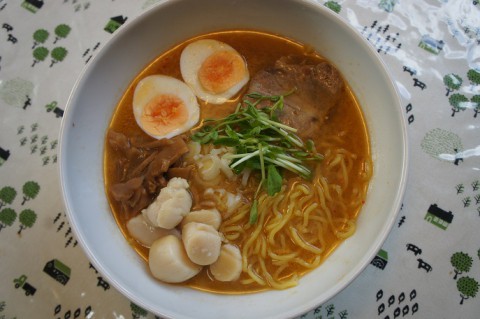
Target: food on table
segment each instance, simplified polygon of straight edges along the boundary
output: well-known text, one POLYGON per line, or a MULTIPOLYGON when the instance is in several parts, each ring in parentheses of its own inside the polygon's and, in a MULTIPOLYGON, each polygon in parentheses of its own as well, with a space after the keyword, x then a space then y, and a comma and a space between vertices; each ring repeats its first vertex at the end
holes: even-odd
POLYGON ((143 214, 140 214, 128 220, 126 227, 130 235, 138 242, 146 247, 150 247, 154 241, 167 235, 175 235, 180 238, 180 233, 178 229, 175 228, 171 229, 167 229, 159 227, 152 226, 145 218, 143 214))
POLYGON ((138 125, 148 134, 155 138, 170 138, 191 129, 198 121, 199 117, 199 110, 197 101, 194 94, 186 84, 174 78, 162 75, 153 75, 142 79, 137 85, 134 93, 133 102, 133 111, 138 125))
POLYGON ((194 222, 190 222, 182 227, 182 238, 185 249, 191 261, 199 265, 209 265, 215 262, 218 258, 220 254, 221 242, 221 237, 217 230, 210 225, 194 222))
POLYGON ((210 271, 215 279, 221 281, 232 281, 236 280, 240 277, 242 270, 242 260, 241 253, 238 247, 230 244, 224 244, 221 248, 220 254, 218 258, 214 263, 210 265, 210 271))
POLYGON ((227 44, 213 39, 202 39, 189 43, 183 50, 180 59, 180 69, 184 80, 192 89, 199 98, 209 103, 218 104, 224 103, 238 92, 249 80, 249 74, 246 62, 242 56, 233 48, 227 44))
POLYGON ((183 219, 181 223, 181 228, 188 223, 192 222, 196 222, 206 224, 211 226, 215 229, 218 230, 220 226, 222 217, 220 213, 217 209, 214 208, 210 209, 203 209, 195 211, 192 211, 186 215, 183 219))
POLYGON ((188 191, 188 183, 184 178, 175 177, 170 179, 165 187, 161 189, 159 194, 155 201, 150 204, 146 209, 142 210, 142 213, 147 221, 153 226, 166 229, 174 229, 190 211, 192 204, 192 199, 190 194, 188 191))
POLYGON ((168 283, 177 283, 185 281, 191 278, 200 272, 202 268, 202 266, 196 264, 191 261, 186 254, 183 244, 179 238, 173 235, 168 235, 154 242, 150 249, 149 256, 149 268, 154 277, 168 283))
POLYGON ((198 289, 221 293, 246 293, 269 289, 283 289, 294 286, 305 273, 319 266, 340 243, 354 233, 357 216, 365 200, 373 169, 367 128, 359 105, 340 72, 329 62, 309 47, 281 37, 265 33, 239 30, 208 34, 188 40, 161 55, 141 72, 130 85, 117 107, 106 136, 105 159, 105 184, 110 206, 119 226, 132 246, 147 262, 153 277, 165 282, 182 284, 198 289))

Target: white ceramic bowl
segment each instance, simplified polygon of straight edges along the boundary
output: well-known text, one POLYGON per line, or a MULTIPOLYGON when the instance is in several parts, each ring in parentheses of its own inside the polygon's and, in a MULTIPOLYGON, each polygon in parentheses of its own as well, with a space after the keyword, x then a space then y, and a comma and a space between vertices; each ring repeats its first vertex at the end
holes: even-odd
POLYGON ((328 300, 351 282, 373 259, 389 232, 400 207, 406 181, 407 163, 406 128, 397 93, 385 67, 372 47, 353 29, 337 15, 320 4, 301 0, 172 0, 161 2, 144 14, 122 27, 89 64, 76 84, 65 112, 61 132, 60 171, 63 194, 70 222, 80 243, 95 266, 111 284, 135 303, 163 317, 174 318, 284 318, 297 316, 328 300), (272 291, 242 295, 223 295, 207 293, 180 286, 162 284, 151 277, 145 264, 124 239, 109 209, 104 190, 103 175, 103 152, 105 132, 117 102, 132 79, 154 58, 174 45, 195 35, 221 30, 238 28, 260 30, 279 34, 310 45, 338 67, 355 93, 363 109, 369 129, 375 170, 366 203, 359 217, 357 232, 342 244, 320 267, 303 277, 297 287, 281 291, 272 291))

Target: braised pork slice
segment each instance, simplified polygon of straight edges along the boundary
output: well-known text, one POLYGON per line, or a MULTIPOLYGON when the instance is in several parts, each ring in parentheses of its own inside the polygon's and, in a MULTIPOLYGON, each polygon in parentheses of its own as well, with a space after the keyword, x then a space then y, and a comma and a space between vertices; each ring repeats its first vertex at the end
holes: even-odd
POLYGON ((337 104, 345 88, 344 81, 338 70, 332 65, 325 61, 315 64, 308 63, 303 56, 286 56, 277 60, 272 68, 261 70, 252 78, 249 89, 249 93, 255 92, 267 95, 281 95, 293 90, 295 91, 284 99, 284 109, 278 115, 280 121, 285 124, 298 129, 297 134, 304 139, 310 139, 318 135, 320 130, 321 126, 334 106, 337 104))

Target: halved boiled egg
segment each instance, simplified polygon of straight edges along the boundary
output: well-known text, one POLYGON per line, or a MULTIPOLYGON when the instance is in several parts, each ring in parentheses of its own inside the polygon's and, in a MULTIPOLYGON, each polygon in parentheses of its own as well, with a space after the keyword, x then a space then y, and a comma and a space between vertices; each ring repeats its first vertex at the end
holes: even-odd
POLYGON ((199 106, 195 95, 190 88, 183 82, 175 78, 163 75, 152 75, 146 77, 139 81, 135 89, 133 99, 133 111, 137 123, 144 132, 157 139, 170 138, 186 131, 193 127, 199 121, 199 106))
POLYGON ((246 62, 242 56, 233 48, 227 44, 213 39, 203 39, 191 43, 185 47, 181 54, 180 63, 181 74, 184 80, 192 89, 199 98, 207 102, 215 104, 220 104, 225 102, 236 94, 249 80, 249 74, 246 62))

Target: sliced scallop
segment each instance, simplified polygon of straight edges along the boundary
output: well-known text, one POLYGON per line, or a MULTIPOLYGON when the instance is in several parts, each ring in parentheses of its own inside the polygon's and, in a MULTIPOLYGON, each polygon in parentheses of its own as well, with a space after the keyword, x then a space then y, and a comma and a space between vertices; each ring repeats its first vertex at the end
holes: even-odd
POLYGON ((191 222, 203 223, 212 226, 214 229, 218 230, 220 226, 222 220, 221 215, 217 209, 213 208, 214 209, 205 209, 193 211, 186 215, 184 219, 182 220, 181 225, 182 227, 191 222))
POLYGON ((178 283, 183 282, 193 277, 201 271, 202 267, 199 265, 192 262, 187 255, 181 240, 177 237, 173 235, 168 235, 155 241, 152 245, 149 252, 149 267, 152 274, 155 278, 168 283, 178 283))
POLYGON ((192 197, 188 190, 189 186, 187 181, 182 178, 174 177, 168 182, 167 186, 161 189, 160 193, 155 201, 149 205, 146 209, 142 210, 142 214, 145 216, 146 220, 154 226, 168 229, 172 229, 179 224, 182 220, 190 211, 192 204, 192 197))
POLYGON ((152 245, 154 241, 167 235, 174 235, 180 237, 180 233, 176 228, 168 230, 163 228, 155 227, 146 221, 144 215, 140 214, 129 220, 126 224, 127 229, 131 236, 138 242, 144 246, 148 248, 152 245))
POLYGON ((242 260, 241 253, 238 247, 231 244, 226 244, 221 247, 220 255, 217 260, 212 264, 209 267, 211 273, 216 280, 227 282, 228 281, 233 281, 237 280, 240 276, 242 271, 242 260))
POLYGON ((182 238, 186 252, 191 261, 199 265, 209 265, 216 261, 220 253, 221 243, 221 239, 220 235, 216 229, 210 225, 195 222, 191 222, 182 227, 182 238))

